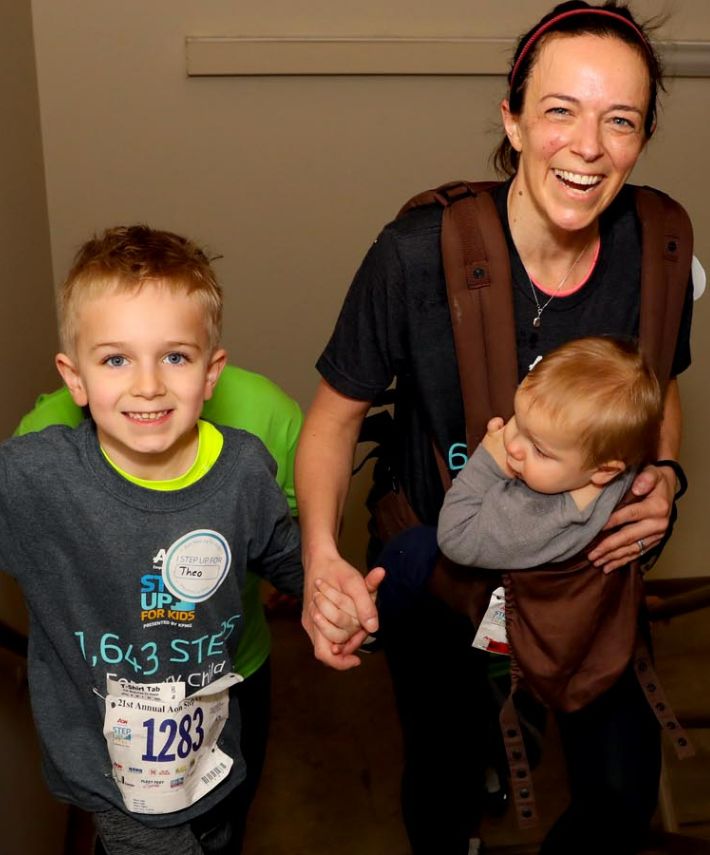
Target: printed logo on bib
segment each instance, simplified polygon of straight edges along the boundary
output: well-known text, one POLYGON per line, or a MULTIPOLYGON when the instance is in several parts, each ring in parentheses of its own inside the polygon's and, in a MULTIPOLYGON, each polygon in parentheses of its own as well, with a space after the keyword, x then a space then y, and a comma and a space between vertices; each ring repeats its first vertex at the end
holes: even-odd
POLYGON ((174 596, 191 603, 204 602, 214 594, 225 579, 231 564, 231 554, 227 540, 217 532, 205 529, 193 531, 183 536, 172 544, 167 551, 162 573, 165 586, 174 596))

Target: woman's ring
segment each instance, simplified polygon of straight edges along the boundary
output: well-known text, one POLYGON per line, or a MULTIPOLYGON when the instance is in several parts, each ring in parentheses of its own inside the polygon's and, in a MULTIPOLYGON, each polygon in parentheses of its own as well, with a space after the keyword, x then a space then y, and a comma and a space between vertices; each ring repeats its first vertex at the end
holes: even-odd
POLYGON ((642 555, 645 549, 644 539, 640 539, 636 541, 636 543, 639 551, 639 555, 642 555))

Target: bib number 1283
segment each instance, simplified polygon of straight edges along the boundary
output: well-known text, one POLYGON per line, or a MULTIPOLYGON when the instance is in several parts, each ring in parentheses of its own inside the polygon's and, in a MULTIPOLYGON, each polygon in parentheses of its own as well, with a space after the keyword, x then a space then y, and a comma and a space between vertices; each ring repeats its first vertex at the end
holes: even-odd
MULTIPOLYGON (((202 708, 197 706, 191 714, 186 714, 178 721, 171 719, 164 719, 160 724, 158 730, 163 736, 162 743, 157 754, 155 753, 156 745, 155 718, 151 718, 144 721, 143 726, 146 732, 146 751, 142 756, 143 761, 154 762, 173 762, 178 757, 185 760, 191 752, 198 751, 204 740, 205 733, 203 728, 204 716, 202 708)), ((158 742, 162 741, 158 735, 158 742)))

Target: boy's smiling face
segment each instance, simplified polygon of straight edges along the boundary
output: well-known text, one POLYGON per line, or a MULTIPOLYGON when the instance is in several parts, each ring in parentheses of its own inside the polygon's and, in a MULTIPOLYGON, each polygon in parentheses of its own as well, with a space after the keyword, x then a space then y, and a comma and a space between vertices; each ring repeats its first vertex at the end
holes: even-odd
POLYGON ((108 292, 88 299, 77 307, 77 336, 72 355, 60 353, 56 359, 57 366, 77 405, 89 406, 102 448, 117 466, 134 476, 152 480, 176 478, 188 470, 195 458, 198 441, 197 423, 204 401, 210 397, 226 359, 225 350, 210 348, 204 309, 198 299, 181 290, 174 290, 159 281, 147 281, 136 290, 108 292))

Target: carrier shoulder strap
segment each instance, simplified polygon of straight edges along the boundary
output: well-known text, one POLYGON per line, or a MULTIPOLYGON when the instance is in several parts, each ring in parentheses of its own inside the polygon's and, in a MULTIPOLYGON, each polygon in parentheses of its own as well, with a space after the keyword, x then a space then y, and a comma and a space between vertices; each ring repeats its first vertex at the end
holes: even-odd
POLYGON ((656 372, 663 390, 669 381, 690 273, 693 247, 692 223, 683 207, 662 192, 648 187, 637 187, 635 194, 636 207, 642 231, 642 269, 641 274, 640 347, 656 372))
POLYGON ((401 209, 400 214, 422 205, 436 203, 442 206, 441 248, 461 391, 464 406, 468 450, 471 454, 485 434, 487 421, 493 414, 510 417, 517 382, 517 362, 509 251, 494 201, 487 191, 498 186, 498 182, 473 182, 459 181, 416 195, 401 209))

